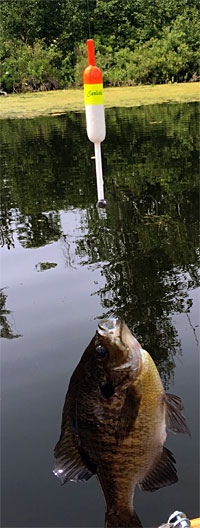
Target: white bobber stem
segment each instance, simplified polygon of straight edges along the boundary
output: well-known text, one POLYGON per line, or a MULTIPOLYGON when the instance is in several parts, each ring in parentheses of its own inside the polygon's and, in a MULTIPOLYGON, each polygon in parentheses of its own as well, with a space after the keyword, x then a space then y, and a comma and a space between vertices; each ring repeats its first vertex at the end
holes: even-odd
POLYGON ((101 144, 99 143, 95 143, 95 157, 96 173, 97 187, 98 201, 100 201, 104 200, 104 188, 103 177, 102 168, 101 149, 101 144))

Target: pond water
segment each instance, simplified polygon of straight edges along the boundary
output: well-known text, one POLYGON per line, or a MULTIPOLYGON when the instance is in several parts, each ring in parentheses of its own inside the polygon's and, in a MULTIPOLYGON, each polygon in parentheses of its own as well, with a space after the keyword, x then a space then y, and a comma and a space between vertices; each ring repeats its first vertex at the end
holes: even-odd
POLYGON ((2 121, 1 235, 2 239, 1 260, 2 440, 2 527, 99 527, 104 525, 104 501, 95 477, 84 483, 62 485, 52 472, 54 447, 59 437, 62 409, 70 377, 82 354, 95 332, 100 318, 112 315, 124 318, 136 337, 152 356, 158 368, 167 391, 178 395, 183 399, 187 421, 193 437, 169 433, 166 444, 176 458, 179 483, 152 493, 136 491, 135 508, 144 527, 157 527, 176 509, 184 510, 190 518, 198 517, 198 398, 198 261, 198 104, 155 105, 138 108, 112 109, 106 111, 107 136, 102 146, 106 198, 110 201, 107 210, 98 212, 97 204, 93 146, 86 137, 84 113, 70 113, 60 116, 2 121))

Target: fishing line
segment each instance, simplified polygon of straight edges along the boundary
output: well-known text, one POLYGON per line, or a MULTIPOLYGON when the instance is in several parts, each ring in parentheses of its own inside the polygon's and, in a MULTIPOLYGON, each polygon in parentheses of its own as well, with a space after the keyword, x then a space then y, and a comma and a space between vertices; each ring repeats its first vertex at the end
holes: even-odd
POLYGON ((90 20, 89 5, 89 0, 86 0, 87 6, 87 13, 88 25, 89 39, 91 39, 91 35, 90 20))

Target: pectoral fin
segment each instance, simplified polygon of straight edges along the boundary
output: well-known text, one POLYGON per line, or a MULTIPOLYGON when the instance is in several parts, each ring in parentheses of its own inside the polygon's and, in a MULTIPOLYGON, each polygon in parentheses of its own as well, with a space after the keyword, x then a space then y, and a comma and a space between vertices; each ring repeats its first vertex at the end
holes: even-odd
POLYGON ((139 483, 140 489, 143 491, 155 491, 160 488, 168 486, 178 481, 176 469, 174 465, 175 461, 172 453, 168 449, 164 447, 160 458, 156 462, 150 471, 143 480, 143 481, 139 483))
POLYGON ((190 436, 192 435, 191 434, 186 422, 186 420, 184 416, 181 411, 183 410, 183 406, 181 398, 178 397, 174 395, 169 394, 165 394, 165 399, 167 406, 167 413, 166 417, 167 427, 174 432, 179 433, 186 433, 190 436))
POLYGON ((69 481, 87 481, 95 472, 95 468, 89 460, 87 460, 81 452, 76 442, 76 437, 73 432, 74 427, 71 422, 68 410, 68 401, 66 401, 63 413, 63 420, 60 440, 57 442, 54 452, 54 466, 53 473, 59 478, 63 484, 69 481))
POLYGON ((140 402, 140 398, 137 394, 133 387, 127 389, 126 394, 124 401, 119 418, 116 434, 116 441, 122 440, 127 437, 133 427, 137 417, 139 409, 140 402))

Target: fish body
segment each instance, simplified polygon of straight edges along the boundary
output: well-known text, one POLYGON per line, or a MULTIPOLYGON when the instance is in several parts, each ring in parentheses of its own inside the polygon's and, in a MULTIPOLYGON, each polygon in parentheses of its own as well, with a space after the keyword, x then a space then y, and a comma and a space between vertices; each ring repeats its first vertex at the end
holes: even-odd
POLYGON ((189 432, 181 411, 183 407, 179 397, 166 395, 157 369, 150 355, 141 347, 124 322, 118 319, 108 319, 100 323, 96 334, 85 351, 71 378, 64 406, 60 439, 55 449, 55 464, 54 473, 61 478, 63 483, 70 480, 86 480, 96 474, 104 495, 106 506, 106 526, 141 526, 133 508, 134 487, 139 484, 141 489, 153 491, 163 486, 169 485, 177 481, 177 477, 173 455, 163 445, 166 439, 166 425, 177 432, 189 432))

